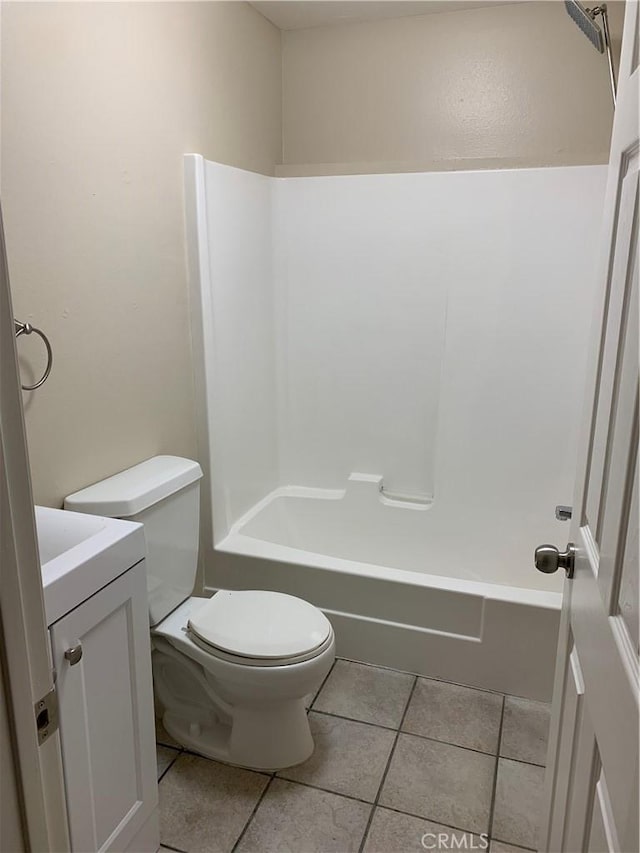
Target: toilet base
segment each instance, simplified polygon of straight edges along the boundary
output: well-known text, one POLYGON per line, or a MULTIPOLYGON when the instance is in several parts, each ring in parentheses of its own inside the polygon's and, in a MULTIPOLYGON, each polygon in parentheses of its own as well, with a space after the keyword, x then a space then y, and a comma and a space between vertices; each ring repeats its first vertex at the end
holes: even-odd
POLYGON ((251 709, 235 709, 232 725, 217 721, 193 722, 170 710, 164 711, 163 724, 167 732, 179 743, 185 747, 206 757, 226 763, 255 770, 274 771, 302 763, 310 757, 314 748, 304 700, 296 702, 279 703, 267 708, 251 709))

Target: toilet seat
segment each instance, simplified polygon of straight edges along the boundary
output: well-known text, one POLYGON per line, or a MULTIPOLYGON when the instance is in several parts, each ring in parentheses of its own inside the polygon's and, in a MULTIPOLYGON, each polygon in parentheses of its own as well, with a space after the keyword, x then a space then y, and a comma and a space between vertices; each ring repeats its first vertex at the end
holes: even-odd
POLYGON ((213 658, 246 667, 273 667, 286 666, 311 660, 320 655, 334 643, 333 631, 320 646, 306 653, 285 658, 254 658, 227 653, 220 649, 204 642, 193 633, 187 630, 187 634, 192 643, 213 658))
POLYGON ((321 654, 333 641, 333 632, 330 622, 318 608, 297 597, 270 591, 235 591, 221 590, 190 616, 187 625, 187 632, 191 640, 202 649, 215 657, 247 666, 279 666, 308 660, 321 654))

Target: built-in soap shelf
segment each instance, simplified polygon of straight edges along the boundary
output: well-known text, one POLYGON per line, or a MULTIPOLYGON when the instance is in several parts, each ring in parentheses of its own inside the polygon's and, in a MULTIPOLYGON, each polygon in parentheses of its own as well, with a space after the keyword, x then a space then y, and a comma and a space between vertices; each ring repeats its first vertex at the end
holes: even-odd
POLYGON ((390 505, 413 509, 428 509, 433 505, 434 499, 432 495, 422 494, 408 494, 386 490, 383 485, 379 490, 380 500, 386 505, 390 505))
POLYGON ((379 501, 387 506, 423 511, 429 509, 434 503, 433 495, 418 493, 405 493, 387 489, 384 484, 384 476, 359 473, 352 473, 349 477, 347 492, 365 489, 375 490, 379 501))

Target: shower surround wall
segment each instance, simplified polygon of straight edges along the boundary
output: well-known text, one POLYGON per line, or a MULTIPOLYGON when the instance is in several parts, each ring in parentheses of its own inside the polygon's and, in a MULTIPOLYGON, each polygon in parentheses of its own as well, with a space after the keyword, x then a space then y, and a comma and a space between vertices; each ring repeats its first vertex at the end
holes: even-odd
POLYGON ((342 490, 352 471, 384 476, 384 487, 391 492, 426 498, 434 493, 436 442, 447 297, 446 281, 438 272, 430 241, 424 238, 429 224, 430 200, 423 183, 408 176, 347 177, 275 181, 275 282, 279 322, 279 377, 281 384, 279 419, 281 483, 342 490))
MULTIPOLYGON (((214 536, 217 543, 228 533, 232 524, 279 484, 277 417, 278 395, 276 361, 275 294, 273 268, 273 206, 274 180, 259 174, 187 157, 187 167, 206 168, 208 200, 203 194, 198 203, 207 208, 207 236, 194 244, 195 232, 190 228, 187 235, 190 258, 194 248, 201 256, 198 266, 215 287, 203 287, 191 300, 202 298, 201 322, 191 323, 195 346, 196 398, 198 423, 207 427, 199 431, 200 456, 209 483, 204 495, 204 548, 210 550, 214 536)), ((205 193, 204 175, 197 183, 190 181, 186 189, 205 193)))
POLYGON ((555 504, 571 504, 577 427, 592 301, 593 269, 606 167, 273 179, 188 156, 186 160, 187 217, 201 458, 208 469, 202 542, 208 587, 268 587, 301 594, 330 611, 344 655, 541 698, 550 693, 562 580, 535 572, 532 549, 543 541, 565 542, 567 528, 554 519, 555 504), (535 663, 526 652, 533 641, 539 645, 535 663))

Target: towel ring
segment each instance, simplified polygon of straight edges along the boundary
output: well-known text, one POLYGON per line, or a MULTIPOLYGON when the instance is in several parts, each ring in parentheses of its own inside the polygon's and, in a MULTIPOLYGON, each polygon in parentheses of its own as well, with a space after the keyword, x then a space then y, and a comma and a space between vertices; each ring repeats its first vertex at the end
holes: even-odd
POLYGON ((32 385, 21 385, 22 390, 32 391, 40 387, 46 380, 50 374, 53 362, 53 355, 50 343, 46 335, 39 329, 33 326, 29 323, 24 323, 14 320, 15 326, 15 334, 17 338, 23 334, 29 335, 35 333, 40 336, 44 343, 47 351, 47 365, 44 373, 39 381, 32 385))

